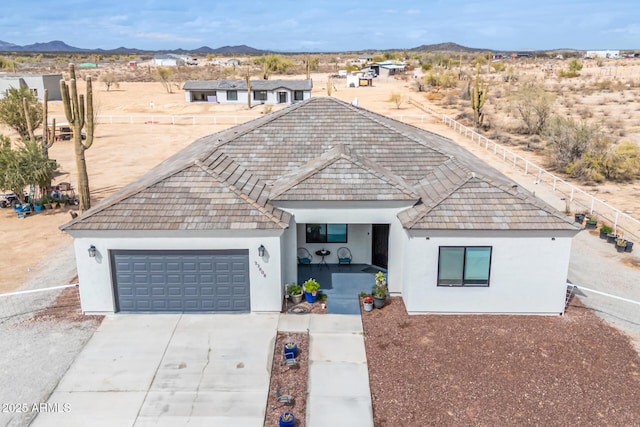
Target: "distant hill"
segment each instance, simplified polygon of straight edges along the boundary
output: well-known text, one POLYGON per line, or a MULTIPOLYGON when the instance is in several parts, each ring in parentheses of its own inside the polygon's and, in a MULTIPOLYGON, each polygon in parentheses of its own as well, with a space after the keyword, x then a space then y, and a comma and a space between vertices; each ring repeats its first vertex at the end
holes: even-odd
MULTIPOLYGON (((11 52, 89 52, 112 53, 136 53, 155 52, 153 51, 147 51, 134 48, 120 47, 113 49, 92 49, 80 48, 68 45, 62 41, 57 40, 44 43, 38 43, 22 46, 0 40, 0 51, 11 52)), ((162 50, 162 52, 170 52, 192 54, 256 54, 269 53, 266 51, 257 49, 244 45, 236 46, 225 46, 215 49, 205 46, 191 50, 178 49, 174 50, 162 50)))
POLYGON ((492 49, 487 49, 473 48, 467 47, 451 42, 437 44, 423 45, 407 50, 410 52, 464 52, 468 53, 483 52, 492 51, 492 49))

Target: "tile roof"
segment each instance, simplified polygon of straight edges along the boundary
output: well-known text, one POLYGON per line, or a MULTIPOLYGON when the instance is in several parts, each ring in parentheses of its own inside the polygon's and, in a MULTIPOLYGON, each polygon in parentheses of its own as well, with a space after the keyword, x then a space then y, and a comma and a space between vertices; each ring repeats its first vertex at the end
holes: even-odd
POLYGON ((236 227, 255 229, 282 229, 288 226, 290 215, 271 204, 280 201, 375 201, 398 200, 416 203, 398 216, 406 229, 433 229, 522 230, 526 229, 571 230, 579 229, 568 218, 525 191, 514 187, 512 181, 449 139, 332 98, 317 97, 198 140, 62 228, 70 230, 131 229, 228 229, 236 227))
MULTIPOLYGON (((233 80, 217 80, 195 81, 186 81, 182 90, 236 90, 247 91, 246 80, 235 79, 233 80)), ((312 80, 251 80, 251 86, 252 90, 266 90, 270 91, 278 89, 300 90, 309 91, 313 89, 312 80)))

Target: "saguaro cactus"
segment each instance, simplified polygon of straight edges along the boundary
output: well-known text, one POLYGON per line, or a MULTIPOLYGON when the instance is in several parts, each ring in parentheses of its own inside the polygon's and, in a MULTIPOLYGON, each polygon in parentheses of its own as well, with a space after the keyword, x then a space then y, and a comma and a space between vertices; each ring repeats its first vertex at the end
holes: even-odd
POLYGON ((42 148, 42 152, 45 158, 48 158, 48 150, 54 143, 56 139, 56 121, 53 117, 51 130, 49 129, 48 122, 48 90, 45 88, 43 98, 43 132, 41 144, 42 148))
POLYGON ((87 77, 86 82, 86 110, 85 107, 85 96, 77 92, 75 69, 74 65, 70 63, 69 68, 71 77, 68 84, 63 80, 60 81, 60 86, 65 113, 68 122, 73 132, 73 136, 74 146, 78 176, 78 185, 79 207, 80 211, 88 210, 91 207, 89 182, 85 158, 85 151, 90 148, 93 142, 94 126, 94 115, 91 77, 87 77), (86 139, 83 140, 82 130, 86 128, 86 139))
POLYGON ((482 125, 484 117, 482 110, 485 103, 488 90, 488 84, 481 82, 479 74, 480 69, 478 65, 476 68, 476 77, 473 83, 469 82, 468 91, 472 108, 474 113, 474 125, 477 130, 482 125))

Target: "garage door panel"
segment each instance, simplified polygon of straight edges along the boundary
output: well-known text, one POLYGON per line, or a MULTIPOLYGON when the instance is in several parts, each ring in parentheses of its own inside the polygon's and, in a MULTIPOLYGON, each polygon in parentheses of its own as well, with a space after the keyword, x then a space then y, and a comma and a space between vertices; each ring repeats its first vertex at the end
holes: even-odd
POLYGON ((249 270, 248 251, 111 251, 111 260, 118 311, 200 312, 250 312, 249 270))

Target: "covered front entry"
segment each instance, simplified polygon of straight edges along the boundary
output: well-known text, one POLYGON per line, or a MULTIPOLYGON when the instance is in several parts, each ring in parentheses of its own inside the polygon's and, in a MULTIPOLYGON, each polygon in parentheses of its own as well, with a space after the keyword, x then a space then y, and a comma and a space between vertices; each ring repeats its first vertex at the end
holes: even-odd
POLYGON ((168 251, 140 250, 113 250, 111 254, 111 266, 114 288, 116 311, 129 312, 250 312, 249 254, 247 250, 214 250, 210 251, 196 250, 168 251))

